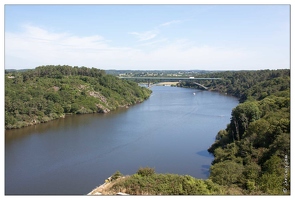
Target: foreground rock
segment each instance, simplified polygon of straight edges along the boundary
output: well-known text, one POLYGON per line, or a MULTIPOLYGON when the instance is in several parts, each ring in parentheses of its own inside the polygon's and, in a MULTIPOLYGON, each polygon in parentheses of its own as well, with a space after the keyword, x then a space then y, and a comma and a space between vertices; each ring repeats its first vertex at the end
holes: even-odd
POLYGON ((125 180, 125 177, 121 177, 117 179, 112 181, 111 178, 108 178, 105 183, 101 185, 94 189, 89 193, 86 195, 129 195, 129 194, 119 191, 120 192, 116 191, 113 191, 109 189, 115 184, 123 180, 124 178, 125 180))

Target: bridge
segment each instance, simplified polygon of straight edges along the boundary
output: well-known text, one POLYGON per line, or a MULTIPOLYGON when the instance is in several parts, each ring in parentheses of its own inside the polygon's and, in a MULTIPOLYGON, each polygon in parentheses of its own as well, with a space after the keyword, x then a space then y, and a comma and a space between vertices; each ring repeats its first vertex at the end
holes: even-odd
MULTIPOLYGON (((203 78, 187 77, 123 77, 119 76, 118 78, 122 79, 137 80, 147 80, 148 82, 148 87, 150 87, 150 80, 162 80, 173 81, 190 80, 220 80, 223 78, 203 78)), ((207 90, 208 88, 196 82, 193 83, 207 90)))

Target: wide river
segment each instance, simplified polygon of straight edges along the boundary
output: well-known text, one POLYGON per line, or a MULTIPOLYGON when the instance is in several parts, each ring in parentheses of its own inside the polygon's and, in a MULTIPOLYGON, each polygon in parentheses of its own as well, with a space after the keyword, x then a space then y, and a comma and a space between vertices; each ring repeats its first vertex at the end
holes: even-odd
POLYGON ((192 176, 202 179, 208 178, 210 166, 213 158, 207 151, 213 142, 218 131, 225 128, 230 121, 232 109, 238 105, 238 99, 213 92, 174 87, 156 86, 152 87, 153 93, 149 99, 140 104, 134 105, 127 109, 120 109, 107 114, 97 114, 75 115, 42 124, 15 130, 5 131, 5 194, 60 194, 73 195, 78 194, 83 195, 89 192, 118 170, 125 175, 134 174, 141 167, 153 167, 157 173, 173 173, 192 176))

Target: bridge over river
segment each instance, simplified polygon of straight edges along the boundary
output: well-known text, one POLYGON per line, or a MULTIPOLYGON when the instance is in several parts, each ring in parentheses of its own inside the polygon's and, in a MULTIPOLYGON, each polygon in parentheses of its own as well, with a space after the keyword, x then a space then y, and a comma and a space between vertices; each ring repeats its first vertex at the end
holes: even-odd
MULTIPOLYGON (((178 82, 184 80, 191 80, 189 81, 198 80, 220 80, 223 78, 203 78, 187 77, 145 77, 141 76, 143 77, 117 77, 121 79, 138 80, 147 80, 148 82, 148 88, 150 85, 150 80, 155 80, 172 81, 176 81, 178 82)), ((193 83, 207 90, 208 88, 196 82, 193 83)))

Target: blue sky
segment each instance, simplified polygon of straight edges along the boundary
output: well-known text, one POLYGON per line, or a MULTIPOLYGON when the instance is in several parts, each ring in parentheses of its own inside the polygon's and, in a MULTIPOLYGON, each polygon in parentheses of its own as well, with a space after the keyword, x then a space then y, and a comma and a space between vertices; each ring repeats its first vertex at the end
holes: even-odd
POLYGON ((94 67, 102 69, 139 69, 146 70, 150 69, 167 70, 187 69, 222 70, 282 69, 290 68, 290 5, 194 5, 189 5, 5 5, 5 69, 14 69, 34 68, 43 65, 65 65, 94 67))

